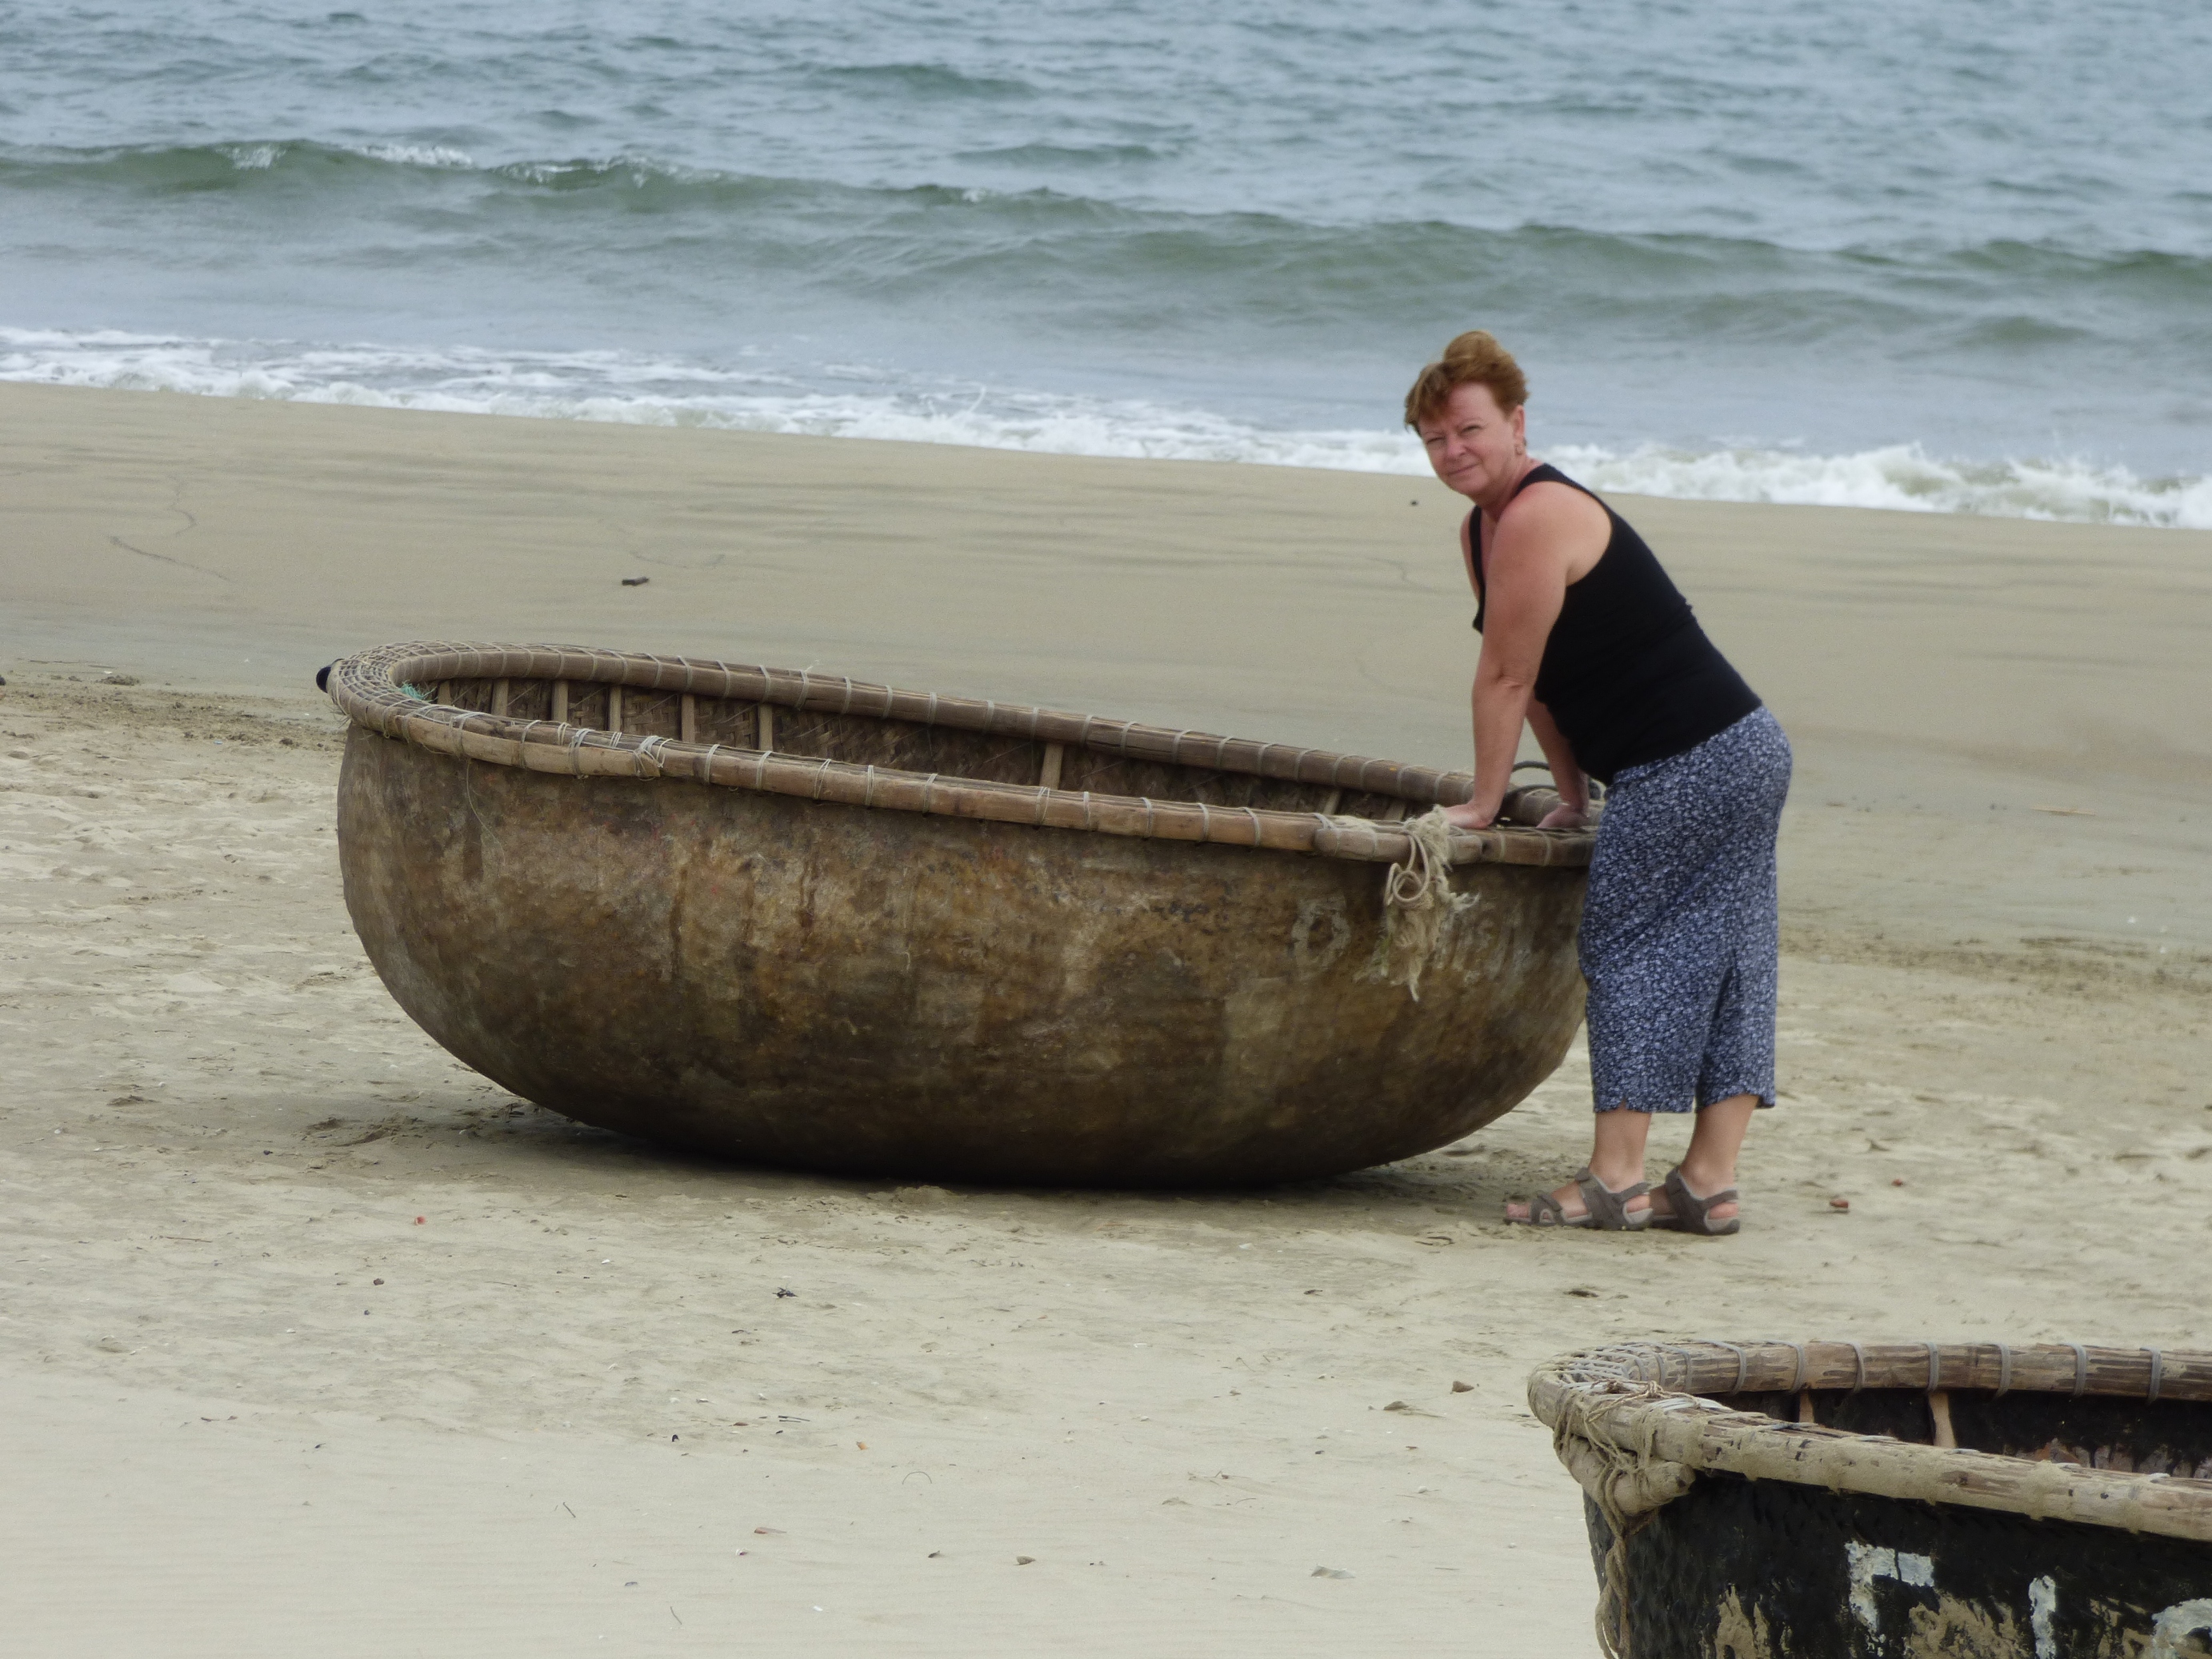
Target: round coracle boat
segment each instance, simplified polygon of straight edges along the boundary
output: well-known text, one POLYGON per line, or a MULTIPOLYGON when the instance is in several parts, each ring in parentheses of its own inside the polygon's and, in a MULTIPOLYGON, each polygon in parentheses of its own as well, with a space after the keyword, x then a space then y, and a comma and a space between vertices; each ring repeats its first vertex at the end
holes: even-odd
POLYGON ((2052 1344, 1698 1341, 1612 1346, 1550 1362, 1530 1377, 1529 1401, 1583 1490, 1600 1583, 1599 1640, 1624 1659, 1996 1659, 2175 1658, 2212 1650, 2212 1353, 2052 1344))
MULTIPOLYGON (((344 896, 368 953, 400 1006, 459 1059, 525 1097, 586 1123, 750 1161, 878 1176, 1103 1185, 1249 1184, 1328 1176, 1438 1147, 1509 1110, 1560 1063, 1583 1012, 1574 939, 1594 835, 1510 824, 1463 835, 1423 814, 1468 796, 1468 774, 860 683, 826 674, 559 647, 396 644, 334 664, 326 686, 351 722, 338 795, 344 896)), ((1508 811, 1532 823, 1557 797, 1517 791, 1508 811)))

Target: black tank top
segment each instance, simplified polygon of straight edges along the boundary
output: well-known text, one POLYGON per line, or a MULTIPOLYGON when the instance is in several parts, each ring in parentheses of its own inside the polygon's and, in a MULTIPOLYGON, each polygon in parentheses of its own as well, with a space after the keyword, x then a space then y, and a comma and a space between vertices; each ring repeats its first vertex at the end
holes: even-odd
MULTIPOLYGON (((1613 530, 1607 549, 1589 572, 1569 586, 1544 650, 1534 694, 1547 708, 1586 773, 1609 785, 1620 770, 1677 755, 1712 737, 1760 706, 1759 698, 1706 637, 1689 606, 1641 537, 1594 493, 1546 463, 1531 470, 1515 488, 1514 497, 1534 483, 1559 483, 1583 492, 1605 509, 1613 530)), ((1468 524, 1480 600, 1474 627, 1483 629, 1487 599, 1478 509, 1468 524)))

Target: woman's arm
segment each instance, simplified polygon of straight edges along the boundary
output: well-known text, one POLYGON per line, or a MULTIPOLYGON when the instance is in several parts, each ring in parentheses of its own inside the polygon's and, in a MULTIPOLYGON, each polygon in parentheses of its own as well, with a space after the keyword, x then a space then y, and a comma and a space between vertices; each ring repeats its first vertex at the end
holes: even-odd
MULTIPOLYGON (((1475 757, 1475 786, 1468 802, 1445 813, 1458 828, 1485 828, 1494 819, 1507 790, 1522 726, 1541 706, 1534 701, 1533 689, 1550 632, 1564 603, 1571 566, 1595 562, 1588 546, 1593 528, 1583 509, 1588 498, 1563 489, 1537 485, 1515 501, 1495 531, 1486 562, 1485 635, 1471 695, 1475 757)), ((1545 710, 1537 733, 1554 766, 1572 757, 1545 710)), ((1601 553, 1608 525, 1599 513, 1595 552, 1601 553)), ((1572 767, 1570 776, 1580 793, 1581 771, 1572 767)))
POLYGON ((1587 779, 1565 738, 1544 704, 1532 699, 1528 708, 1528 720, 1543 750, 1562 801, 1561 806, 1545 817, 1540 828, 1580 828, 1587 820, 1589 802, 1587 779))

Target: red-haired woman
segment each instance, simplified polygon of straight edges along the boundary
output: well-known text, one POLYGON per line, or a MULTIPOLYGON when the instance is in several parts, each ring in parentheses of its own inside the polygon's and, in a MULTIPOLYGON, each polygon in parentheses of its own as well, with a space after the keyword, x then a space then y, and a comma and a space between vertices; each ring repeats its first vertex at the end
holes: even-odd
POLYGON ((1446 814, 1459 827, 1486 826, 1503 804, 1524 720, 1535 732, 1565 803, 1545 823, 1579 825, 1589 813, 1588 777, 1607 787, 1579 936, 1596 1112, 1594 1147, 1587 1167, 1559 1188, 1506 1210, 1509 1222, 1627 1230, 1656 1224, 1717 1235, 1739 1230, 1736 1158, 1754 1109, 1773 1104, 1778 915, 1774 848, 1792 759, 1781 726, 1711 641, 1644 540, 1600 498, 1526 451, 1526 380, 1510 356, 1486 332, 1461 334, 1416 380, 1405 409, 1440 481, 1475 504, 1461 538, 1483 642, 1472 692, 1476 782, 1470 800, 1446 814), (1644 1151, 1651 1113, 1696 1108, 1689 1150, 1656 1193, 1644 1178, 1644 1151))

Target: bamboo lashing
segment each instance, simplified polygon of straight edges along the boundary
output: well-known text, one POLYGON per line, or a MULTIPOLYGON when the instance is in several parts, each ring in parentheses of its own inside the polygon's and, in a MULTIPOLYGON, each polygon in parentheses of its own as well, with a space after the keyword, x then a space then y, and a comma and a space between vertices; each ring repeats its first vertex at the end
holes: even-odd
POLYGON ((1530 1376, 1528 1399, 1536 1415, 1553 1428, 1571 1469, 1647 1462, 1896 1498, 1953 1504, 2212 1542, 2212 1481, 2102 1469, 1851 1433, 1802 1419, 1794 1423, 1729 1407, 1705 1395, 1872 1389, 1925 1391, 1938 1433, 1948 1424, 1948 1394, 1965 1389, 2126 1399, 2212 1401, 2212 1353, 2060 1344, 1762 1342, 1741 1345, 1707 1341, 1623 1344, 1551 1361, 1530 1376), (1597 1459, 1566 1447, 1577 1439, 1597 1448, 1597 1459))
MULTIPOLYGON (((1403 826, 1307 811, 1212 807, 1202 801, 1127 797, 908 772, 775 752, 778 708, 805 708, 1011 736, 1139 761, 1316 785, 1338 799, 1354 793, 1415 804, 1464 801, 1473 787, 1468 774, 1017 705, 916 692, 793 671, 557 647, 425 643, 390 646, 343 660, 331 671, 330 693, 352 720, 384 735, 489 763, 585 776, 663 778, 836 802, 1109 834, 1260 848, 1369 862, 1405 862, 1411 841, 1403 826), (756 707, 754 749, 697 745, 696 706, 690 738, 642 747, 637 735, 568 726, 572 684, 608 686, 611 728, 618 720, 622 690, 672 692, 756 707), (527 721, 416 701, 398 685, 501 679, 550 683, 548 719, 527 721)), ((1451 862, 1585 866, 1595 839, 1591 831, 1541 831, 1505 823, 1450 836, 1451 862)))

